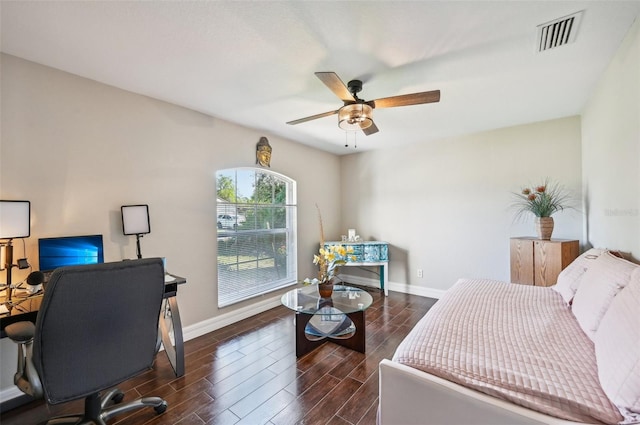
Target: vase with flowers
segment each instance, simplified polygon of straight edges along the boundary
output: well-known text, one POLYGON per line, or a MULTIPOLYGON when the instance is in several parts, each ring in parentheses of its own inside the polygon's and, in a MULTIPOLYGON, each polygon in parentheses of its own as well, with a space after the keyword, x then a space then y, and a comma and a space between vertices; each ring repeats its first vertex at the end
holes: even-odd
POLYGON ((523 188, 520 193, 514 193, 516 200, 513 206, 516 210, 516 217, 518 218, 530 213, 534 215, 538 238, 544 240, 550 240, 554 226, 554 222, 552 214, 570 207, 570 196, 563 186, 557 183, 550 183, 548 179, 545 179, 543 184, 535 186, 523 188))
POLYGON ((306 278, 303 283, 309 285, 314 284, 318 285, 318 290, 321 298, 327 298, 331 297, 333 290, 334 279, 338 271, 340 266, 345 265, 347 256, 353 253, 353 248, 349 246, 337 245, 332 245, 325 247, 325 243, 322 219, 319 209, 318 210, 320 225, 320 246, 318 254, 314 254, 313 263, 318 266, 318 276, 312 279, 306 278))

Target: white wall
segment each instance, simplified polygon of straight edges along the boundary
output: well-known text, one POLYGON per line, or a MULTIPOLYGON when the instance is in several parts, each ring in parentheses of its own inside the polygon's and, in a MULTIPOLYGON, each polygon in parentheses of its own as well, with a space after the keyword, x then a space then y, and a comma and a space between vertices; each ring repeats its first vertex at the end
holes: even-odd
POLYGON ((585 209, 588 213, 587 230, 588 241, 593 246, 620 250, 636 261, 640 261, 640 20, 636 20, 586 106, 582 116, 583 156, 583 181, 585 196, 585 209))
MULTIPOLYGON (((88 234, 104 234, 106 262, 135 257, 135 238, 122 236, 120 206, 133 203, 149 203, 152 232, 141 240, 143 256, 166 256, 169 271, 187 278, 188 283, 179 289, 178 298, 184 327, 196 324, 267 299, 274 299, 274 295, 219 310, 217 300, 215 170, 239 166, 254 166, 256 145, 261 136, 267 136, 273 149, 271 169, 297 180, 298 198, 298 271, 301 278, 316 275, 311 259, 320 238, 315 203, 322 208, 326 232, 338 233, 340 206, 334 192, 339 186, 340 161, 337 156, 296 143, 236 125, 177 106, 125 91, 3 54, 1 65, 0 199, 26 199, 32 202, 32 236, 26 240, 27 257, 37 270, 37 240, 41 237, 88 234)), ((3 356, 0 388, 6 386, 15 367, 12 353, 3 356)), ((15 256, 22 256, 22 245, 17 243, 15 256)), ((16 270, 15 279, 27 277, 16 270)))
MULTIPOLYGON (((533 221, 514 223, 511 207, 513 199, 511 193, 526 185, 541 181, 546 177, 561 183, 574 194, 578 207, 581 197, 580 120, 578 116, 562 119, 502 129, 392 150, 382 150, 343 156, 341 166, 344 189, 342 193, 342 225, 344 229, 353 227, 366 239, 384 240, 390 243, 390 280, 393 286, 408 284, 408 291, 427 294, 447 289, 460 277, 480 277, 509 280, 509 237, 535 235, 533 221), (424 269, 424 278, 417 278, 417 268, 424 269)), ((555 213, 556 228, 553 238, 582 239, 582 214, 577 211, 555 213)))

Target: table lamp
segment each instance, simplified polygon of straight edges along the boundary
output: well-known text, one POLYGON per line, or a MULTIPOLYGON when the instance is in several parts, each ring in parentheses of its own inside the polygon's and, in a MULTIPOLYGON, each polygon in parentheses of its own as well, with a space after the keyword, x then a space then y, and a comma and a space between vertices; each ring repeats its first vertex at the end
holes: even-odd
POLYGON ((30 201, 0 200, 0 240, 6 240, 5 247, 5 263, 6 273, 7 299, 11 301, 12 291, 11 283, 12 279, 11 273, 14 266, 13 261, 13 252, 12 239, 17 238, 26 238, 30 236, 30 201))
POLYGON ((124 235, 136 235, 136 251, 138 259, 142 258, 140 247, 140 238, 145 234, 150 233, 150 223, 148 205, 144 204, 145 205, 127 205, 121 206, 121 210, 124 235))

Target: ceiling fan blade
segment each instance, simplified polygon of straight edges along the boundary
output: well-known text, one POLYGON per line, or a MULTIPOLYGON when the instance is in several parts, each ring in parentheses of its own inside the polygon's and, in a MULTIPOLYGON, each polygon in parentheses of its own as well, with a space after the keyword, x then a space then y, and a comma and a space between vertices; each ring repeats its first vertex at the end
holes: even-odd
POLYGON ((373 103, 372 107, 379 108, 386 108, 402 106, 406 106, 420 104, 439 102, 440 98, 440 90, 433 90, 435 91, 422 92, 410 94, 389 97, 366 102, 369 104, 373 103))
POLYGON ((368 127, 362 130, 365 135, 368 136, 377 133, 379 130, 374 122, 372 121, 371 125, 368 127))
POLYGON ((354 102, 356 101, 352 94, 349 91, 347 87, 337 75, 336 73, 332 72, 315 72, 315 74, 336 96, 345 102, 354 102))
POLYGON ((286 124, 293 125, 294 125, 312 120, 329 116, 334 115, 338 113, 338 110, 334 110, 336 111, 332 111, 319 114, 287 122, 286 124))

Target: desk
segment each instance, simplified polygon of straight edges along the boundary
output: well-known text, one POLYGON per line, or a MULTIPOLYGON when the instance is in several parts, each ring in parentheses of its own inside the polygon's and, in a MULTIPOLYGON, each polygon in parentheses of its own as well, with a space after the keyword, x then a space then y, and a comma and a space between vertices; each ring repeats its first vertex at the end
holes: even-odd
POLYGON ((166 273, 164 298, 163 305, 161 309, 160 326, 160 336, 166 353, 177 377, 183 376, 185 371, 184 361, 184 345, 181 321, 176 297, 178 285, 186 283, 186 279, 181 277, 166 273))
POLYGON ((5 332, 5 327, 13 323, 24 321, 36 322, 37 314, 41 304, 43 296, 43 292, 41 291, 31 295, 23 294, 13 289, 12 302, 13 305, 11 309, 7 311, 6 305, 6 298, 4 295, 0 296, 0 305, 2 309, 0 313, 0 338, 4 338, 7 336, 5 332))
POLYGON ((388 266, 389 262, 388 251, 388 243, 383 241, 371 241, 351 242, 329 241, 324 244, 325 248, 334 245, 340 245, 353 248, 354 252, 345 258, 346 262, 345 266, 379 266, 379 271, 380 287, 388 297, 388 266), (351 259, 352 255, 356 259, 351 259))
MULTIPOLYGON (((184 344, 180 316, 176 297, 178 285, 186 283, 186 279, 172 274, 167 273, 165 280, 165 287, 163 304, 161 310, 161 315, 159 323, 159 342, 161 341, 174 371, 177 377, 183 376, 185 371, 184 360, 184 344)), ((0 315, 0 337, 6 338, 5 327, 13 323, 21 321, 27 321, 36 322, 37 314, 43 295, 42 291, 26 298, 15 297, 15 293, 11 300, 19 300, 19 308, 13 307, 11 312, 0 315)))

